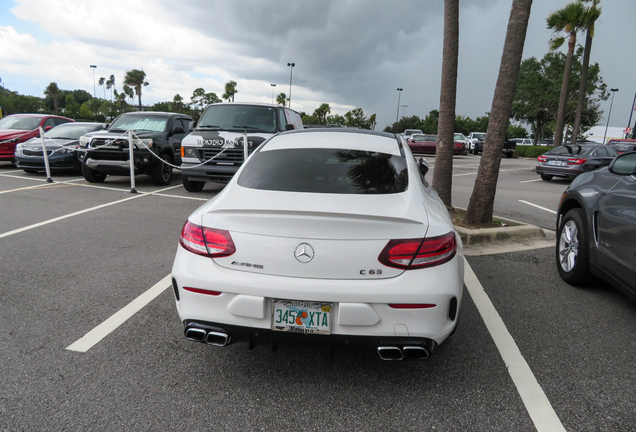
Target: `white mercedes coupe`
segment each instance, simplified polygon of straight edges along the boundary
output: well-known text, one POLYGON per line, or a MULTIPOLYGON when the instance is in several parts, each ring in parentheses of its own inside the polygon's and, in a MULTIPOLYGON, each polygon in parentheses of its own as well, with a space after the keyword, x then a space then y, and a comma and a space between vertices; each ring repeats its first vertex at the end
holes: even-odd
POLYGON ((183 227, 172 271, 172 281, 177 310, 188 339, 221 347, 237 342, 247 342, 250 349, 259 344, 310 344, 372 346, 383 360, 424 359, 456 329, 462 298, 464 269, 463 246, 445 207, 425 178, 429 166, 423 158, 418 163, 400 135, 346 128, 326 128, 283 132, 262 143, 219 194, 191 214, 183 227))

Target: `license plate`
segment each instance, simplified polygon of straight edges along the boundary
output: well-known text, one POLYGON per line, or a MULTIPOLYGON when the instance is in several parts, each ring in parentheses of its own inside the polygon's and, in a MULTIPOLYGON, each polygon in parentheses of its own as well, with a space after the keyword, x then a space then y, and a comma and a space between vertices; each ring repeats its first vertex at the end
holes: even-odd
POLYGON ((562 166, 568 164, 565 162, 553 160, 552 161, 548 161, 548 165, 557 166, 562 166))
POLYGON ((283 331, 307 334, 331 334, 331 313, 334 306, 329 303, 283 300, 272 300, 272 315, 271 330, 283 331))

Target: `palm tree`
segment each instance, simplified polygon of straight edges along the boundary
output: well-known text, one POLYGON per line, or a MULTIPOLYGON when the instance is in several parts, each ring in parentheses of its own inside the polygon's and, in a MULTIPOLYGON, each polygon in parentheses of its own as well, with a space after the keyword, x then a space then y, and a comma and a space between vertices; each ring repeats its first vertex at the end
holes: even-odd
POLYGON ((124 83, 123 90, 124 94, 128 97, 130 98, 132 104, 134 97, 133 89, 129 86, 125 84, 124 83))
POLYGON ((532 0, 513 0, 498 76, 491 109, 491 113, 481 160, 465 219, 467 224, 477 226, 487 226, 491 224, 497 183, 502 151, 507 132, 521 61, 532 3, 532 0))
POLYGON ((600 17, 601 9, 596 7, 600 0, 578 0, 581 1, 592 1, 592 5, 588 12, 586 19, 586 39, 583 57, 583 63, 581 73, 581 80, 579 90, 575 119, 572 132, 572 137, 571 142, 575 143, 577 140, 580 127, 581 115, 583 107, 585 101, 589 63, 592 41, 594 34, 595 21, 600 17))
POLYGON ((319 119, 321 125, 322 124, 326 124, 326 119, 328 114, 331 112, 330 107, 328 103, 323 103, 315 110, 313 115, 319 119))
POLYGON ((55 82, 51 82, 46 88, 44 92, 45 96, 49 97, 53 100, 54 108, 54 114, 57 115, 58 113, 58 101, 61 94, 61 91, 58 86, 55 82))
POLYGON ((444 29, 443 56, 440 99, 440 110, 438 128, 438 139, 436 153, 435 168, 433 178, 433 187, 438 193, 440 198, 449 210, 452 210, 452 203, 451 199, 453 159, 454 133, 459 45, 459 0, 444 0, 444 29))
POLYGON ((237 88, 236 90, 237 84, 236 82, 231 80, 225 84, 225 92, 222 97, 224 99, 228 101, 234 102, 234 97, 237 92, 238 94, 237 88))
POLYGON ((146 80, 146 74, 143 70, 133 69, 126 72, 124 79, 124 83, 132 87, 135 91, 138 97, 139 105, 139 111, 143 110, 141 101, 142 89, 143 86, 148 86, 149 84, 146 80))
POLYGON ((98 81, 98 85, 102 86, 103 88, 104 96, 104 100, 105 98, 105 79, 104 77, 100 77, 98 81))
MULTIPOLYGON (((115 87, 115 78, 112 74, 106 82, 106 88, 110 90, 110 89, 115 87)), ((111 103, 113 99, 113 93, 111 89, 111 103)))
POLYGON ((554 34, 550 40, 550 50, 553 51, 561 47, 566 42, 566 37, 556 35, 561 32, 566 32, 568 39, 568 48, 560 95, 560 99, 557 117, 554 141, 554 147, 561 145, 563 140, 563 130, 564 128, 567 93, 574 52, 576 45, 576 34, 584 28, 587 24, 586 19, 588 15, 587 8, 580 2, 567 4, 563 9, 558 10, 550 15, 547 19, 547 28, 553 30, 554 34))
POLYGON ((286 106, 286 102, 287 100, 286 95, 285 93, 281 93, 276 97, 276 101, 278 105, 286 106))

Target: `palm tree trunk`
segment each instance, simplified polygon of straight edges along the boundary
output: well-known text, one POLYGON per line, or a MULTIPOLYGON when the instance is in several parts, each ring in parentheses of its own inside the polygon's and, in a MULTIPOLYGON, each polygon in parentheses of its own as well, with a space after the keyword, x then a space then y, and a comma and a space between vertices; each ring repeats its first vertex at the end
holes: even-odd
POLYGON ((554 147, 560 146, 563 142, 563 134, 565 114, 569 81, 570 74, 573 60, 574 50, 576 43, 576 34, 570 34, 568 51, 566 59, 566 63, 562 82, 558 112, 555 132, 554 147))
POLYGON ((444 31, 443 54, 438 131, 438 136, 433 184, 433 188, 438 192, 440 198, 449 210, 453 209, 451 197, 452 186, 453 152, 457 81, 459 38, 459 0, 444 0, 444 31))
POLYGON ((492 216, 502 151, 507 132, 512 106, 526 35, 531 8, 533 0, 513 0, 501 61, 498 78, 492 103, 491 114, 482 156, 478 172, 465 219, 468 224, 479 226, 489 226, 492 222, 492 216))
POLYGON ((587 84, 587 80, 589 65, 592 42, 592 35, 594 31, 594 22, 587 28, 586 41, 584 51, 583 62, 581 74, 581 81, 579 89, 578 99, 574 124, 572 134, 572 143, 576 142, 579 135, 581 115, 586 96, 587 84))

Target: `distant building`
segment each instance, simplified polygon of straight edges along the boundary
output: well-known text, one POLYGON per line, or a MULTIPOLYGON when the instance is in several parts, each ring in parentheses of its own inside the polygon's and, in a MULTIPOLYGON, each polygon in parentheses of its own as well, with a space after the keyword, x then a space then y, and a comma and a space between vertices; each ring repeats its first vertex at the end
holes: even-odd
MULTIPOLYGON (((593 141, 600 143, 603 143, 603 139, 605 135, 606 126, 594 126, 587 131, 584 135, 588 140, 593 141)), ((607 134, 605 138, 605 144, 611 139, 621 139, 625 137, 624 128, 620 127, 607 127, 607 134)))

